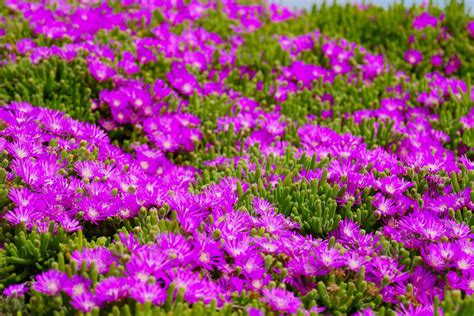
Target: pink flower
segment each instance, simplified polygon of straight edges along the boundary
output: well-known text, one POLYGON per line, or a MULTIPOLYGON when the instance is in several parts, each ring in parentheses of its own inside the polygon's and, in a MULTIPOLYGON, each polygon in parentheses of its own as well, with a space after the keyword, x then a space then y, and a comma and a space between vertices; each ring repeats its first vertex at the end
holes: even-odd
POLYGON ((36 280, 33 285, 33 289, 39 292, 52 296, 58 295, 59 293, 67 287, 70 281, 66 273, 56 270, 51 270, 41 273, 40 275, 36 276, 36 280))
POLYGON ((112 68, 103 63, 98 60, 95 59, 88 62, 89 70, 94 78, 99 81, 102 82, 107 80, 115 75, 116 71, 112 68))
POLYGON ((76 296, 72 297, 71 304, 74 308, 85 313, 92 311, 94 308, 99 306, 99 305, 93 295, 89 292, 85 292, 76 296))
POLYGON ((422 61, 423 57, 421 52, 415 49, 410 49, 405 52, 405 59, 408 63, 412 65, 416 65, 420 63, 422 61))
POLYGON ((26 283, 22 283, 18 284, 14 284, 7 287, 3 290, 3 295, 7 297, 19 297, 24 295, 29 289, 26 283))
POLYGON ((469 33, 472 39, 473 38, 474 40, 474 21, 472 21, 468 23, 466 28, 469 33))
POLYGON ((420 15, 415 17, 412 25, 414 29, 421 30, 425 29, 425 28, 430 26, 436 28, 438 24, 438 18, 434 16, 431 16, 428 12, 424 12, 420 15))
POLYGON ((271 289, 264 289, 262 292, 263 296, 262 301, 268 304, 271 309, 278 312, 290 313, 295 314, 299 309, 302 303, 299 298, 295 297, 293 293, 281 288, 275 288, 271 289))
POLYGON ((117 262, 117 258, 113 255, 111 251, 104 247, 97 247, 92 249, 87 248, 82 251, 74 250, 71 256, 71 260, 76 261, 79 267, 81 266, 82 262, 86 262, 88 269, 94 261, 95 267, 99 273, 104 274, 108 272, 110 268, 111 264, 117 262))

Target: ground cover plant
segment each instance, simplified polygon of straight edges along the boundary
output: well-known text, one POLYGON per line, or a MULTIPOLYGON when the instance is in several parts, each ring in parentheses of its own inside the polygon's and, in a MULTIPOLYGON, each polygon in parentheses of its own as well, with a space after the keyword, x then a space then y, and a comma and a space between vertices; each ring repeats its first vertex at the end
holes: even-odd
POLYGON ((34 1, 8 0, 0 2, 0 315, 6 315, 440 315, 474 315, 474 216, 474 90, 470 84, 474 68, 474 19, 462 4, 452 0, 443 8, 429 4, 407 7, 399 3, 387 9, 363 4, 326 4, 301 12, 263 1, 209 0, 140 1, 58 0, 34 1))

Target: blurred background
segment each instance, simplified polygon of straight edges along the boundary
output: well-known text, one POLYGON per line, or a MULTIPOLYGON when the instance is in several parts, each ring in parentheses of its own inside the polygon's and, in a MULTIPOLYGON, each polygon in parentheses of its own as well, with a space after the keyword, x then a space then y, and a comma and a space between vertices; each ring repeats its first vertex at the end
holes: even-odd
MULTIPOLYGON (((286 5, 290 7, 303 8, 307 8, 311 7, 314 3, 318 4, 324 2, 321 0, 270 0, 273 2, 282 4, 286 5)), ((395 1, 397 0, 368 0, 364 1, 358 1, 359 2, 371 3, 383 6, 387 6, 392 3, 397 2, 401 2, 401 0, 395 1)), ((474 0, 465 0, 466 8, 469 8, 471 15, 474 11, 474 0)), ((405 0, 404 3, 408 6, 414 3, 418 3, 419 4, 423 3, 423 0, 405 0)), ((434 0, 433 3, 436 3, 442 6, 445 2, 449 2, 449 0, 434 0)), ((356 1, 352 0, 353 1, 347 0, 338 0, 339 3, 356 2, 356 1)), ((329 3, 333 1, 330 0, 329 3)))

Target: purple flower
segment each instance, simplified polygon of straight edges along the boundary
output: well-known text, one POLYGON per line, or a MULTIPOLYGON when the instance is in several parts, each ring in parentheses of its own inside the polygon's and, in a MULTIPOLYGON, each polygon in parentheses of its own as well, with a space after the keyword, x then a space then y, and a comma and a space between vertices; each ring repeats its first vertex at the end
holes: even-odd
POLYGON ((70 282, 71 282, 66 273, 56 270, 50 270, 40 274, 36 276, 36 280, 33 285, 33 289, 39 292, 52 296, 58 295, 61 291, 68 287, 70 282))
POLYGON ((359 313, 354 314, 354 316, 376 316, 376 314, 371 310, 373 309, 367 308, 362 309, 364 310, 357 312, 359 313))
POLYGON ((94 263, 96 268, 99 273, 104 274, 108 272, 110 268, 111 264, 119 262, 118 261, 111 251, 104 247, 98 247, 91 249, 87 248, 82 251, 74 250, 71 256, 71 260, 75 261, 78 265, 79 268, 82 264, 82 262, 86 262, 87 267, 90 268, 91 264, 94 263))
POLYGON ((191 245, 183 236, 179 234, 169 233, 161 233, 156 236, 156 242, 163 252, 167 254, 169 258, 175 262, 175 264, 184 264, 188 262, 193 253, 191 245))
POLYGON ((413 286, 413 291, 416 296, 418 301, 424 304, 429 304, 433 301, 435 296, 441 296, 443 293, 443 287, 439 286, 436 275, 427 270, 422 266, 418 266, 414 268, 413 275, 409 277, 409 281, 413 286))
MULTIPOLYGON (((414 306, 410 304, 407 308, 403 305, 400 305, 400 307, 396 314, 398 316, 413 316, 418 315, 422 316, 435 315, 435 310, 434 305, 431 304, 418 306, 414 306)), ((442 315, 443 315, 441 307, 439 307, 437 313, 437 314, 442 315)))
POLYGON ((472 39, 473 38, 474 40, 474 21, 470 21, 467 25, 466 29, 469 33, 472 39))
POLYGON ((28 290, 29 289, 26 283, 21 283, 19 284, 14 284, 7 287, 3 290, 3 295, 7 297, 19 297, 24 295, 28 290))
POLYGON ((415 49, 410 49, 405 52, 405 59, 408 63, 412 65, 416 65, 420 63, 422 61, 423 57, 422 53, 419 51, 415 49))
POLYGON ((136 250, 134 252, 129 260, 126 265, 126 275, 142 282, 146 282, 150 276, 162 277, 166 270, 170 266, 172 259, 167 256, 166 253, 162 252, 160 248, 155 245, 151 246, 143 246, 136 250))
POLYGON ((438 24, 438 18, 434 16, 431 16, 428 12, 424 12, 420 15, 415 17, 412 24, 413 28, 418 30, 422 30, 429 26, 436 28, 438 24))
POLYGON ((355 252, 354 252, 349 251, 344 254, 345 266, 346 266, 351 270, 355 271, 359 271, 362 266, 364 266, 367 260, 362 256, 361 256, 355 252))
POLYGON ((390 176, 381 179, 377 181, 377 185, 379 189, 383 191, 385 193, 394 196, 398 195, 402 193, 409 188, 413 186, 414 185, 410 182, 409 182, 402 180, 396 176, 390 176))
POLYGON ((213 267, 222 267, 225 262, 224 255, 220 246, 220 243, 217 242, 210 237, 206 237, 205 235, 196 235, 195 238, 197 239, 194 245, 194 255, 197 263, 203 267, 209 270, 213 270, 213 267))
POLYGON ((470 271, 462 271, 462 273, 451 271, 448 272, 446 276, 448 283, 452 288, 456 289, 465 290, 468 295, 472 295, 474 292, 474 273, 471 269, 470 271))
POLYGON ((371 261, 367 266, 367 280, 371 282, 375 282, 376 284, 381 285, 383 279, 387 279, 389 284, 394 283, 400 284, 408 279, 409 275, 407 272, 402 272, 404 267, 399 265, 395 259, 388 257, 374 257, 371 261))
POLYGON ((457 71, 458 71, 461 66, 461 61, 458 55, 456 54, 454 54, 448 61, 445 67, 445 73, 448 75, 450 75, 457 71))
POLYGON ((408 237, 411 232, 416 237, 417 241, 421 242, 423 240, 432 241, 436 241, 440 240, 443 236, 448 237, 449 232, 443 220, 440 219, 435 215, 429 212, 416 212, 412 214, 403 218, 400 222, 400 227, 404 229, 405 233, 408 237))
POLYGON ((443 58, 442 55, 438 54, 431 56, 431 62, 433 67, 438 67, 442 66, 443 62, 443 58))
POLYGON ((257 308, 251 307, 250 306, 247 310, 249 316, 263 316, 265 315, 263 311, 257 308))
POLYGON ((94 59, 88 62, 89 69, 93 77, 97 80, 101 82, 105 81, 114 76, 116 72, 115 71, 114 69, 99 61, 94 59))
POLYGON ((156 58, 153 52, 149 49, 141 45, 139 45, 137 49, 137 58, 140 64, 143 65, 152 62, 156 61, 156 58))
POLYGON ((135 284, 131 284, 130 291, 130 297, 135 299, 142 304, 145 304, 146 302, 150 302, 155 305, 161 305, 165 302, 167 295, 166 291, 158 285, 140 282, 135 282, 135 284))
POLYGON ((133 233, 131 233, 127 235, 125 233, 121 232, 118 234, 120 242, 126 247, 128 251, 133 253, 133 252, 137 250, 141 247, 141 243, 136 239, 133 233))
POLYGON ((380 193, 377 193, 374 197, 373 202, 372 200, 372 205, 376 208, 375 213, 381 215, 386 216, 390 215, 391 216, 397 213, 399 211, 398 210, 395 204, 391 199, 387 198, 380 193))
POLYGON ((195 91, 199 91, 199 84, 195 77, 188 72, 183 64, 175 62, 171 65, 171 71, 166 75, 172 87, 174 88, 184 95, 188 96, 192 95, 195 91))
POLYGON ((128 296, 129 285, 126 278, 122 277, 110 277, 105 279, 104 279, 97 284, 95 288, 95 298, 97 302, 100 302, 100 305, 106 302, 110 303, 111 302, 115 302, 120 300, 128 296))
POLYGON ((93 295, 89 292, 85 292, 76 296, 72 297, 70 304, 76 309, 82 312, 87 313, 91 311, 96 307, 100 307, 93 295))
POLYGON ((295 314, 299 309, 301 305, 300 299, 296 297, 293 293, 288 291, 284 289, 279 288, 267 289, 266 288, 262 290, 263 297, 261 300, 269 305, 271 309, 275 311, 280 312, 295 314))
POLYGON ((22 223, 25 223, 27 227, 31 228, 41 217, 41 213, 35 209, 23 207, 18 207, 13 210, 6 213, 5 218, 8 222, 14 225, 18 225, 22 223))
POLYGON ((78 275, 74 275, 71 282, 68 285, 64 290, 69 296, 73 297, 81 295, 88 292, 90 288, 91 284, 90 280, 78 275))
POLYGON ((79 209, 83 211, 84 215, 84 219, 91 222, 95 224, 106 219, 108 217, 113 215, 112 211, 107 203, 101 203, 106 201, 101 201, 100 197, 104 196, 105 192, 100 192, 96 198, 89 197, 84 199, 78 203, 79 209))
POLYGON ((200 300, 205 298, 205 302, 206 301, 210 302, 216 294, 215 289, 210 282, 203 278, 197 273, 181 268, 174 268, 167 271, 167 279, 169 279, 169 283, 173 283, 176 287, 176 294, 180 289, 184 289, 184 299, 190 303, 194 303, 200 300))

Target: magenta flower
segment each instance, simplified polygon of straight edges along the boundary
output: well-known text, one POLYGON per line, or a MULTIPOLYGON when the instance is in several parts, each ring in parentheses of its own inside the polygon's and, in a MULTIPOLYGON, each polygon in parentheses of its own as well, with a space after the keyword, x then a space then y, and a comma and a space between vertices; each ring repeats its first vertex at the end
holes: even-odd
POLYGON ((156 242, 163 252, 167 254, 169 258, 173 260, 177 264, 184 264, 189 261, 193 253, 191 245, 183 236, 179 234, 169 233, 161 233, 156 236, 156 242))
POLYGON ((195 77, 188 72, 183 64, 175 62, 171 66, 171 71, 166 75, 172 87, 174 88, 184 95, 188 96, 192 95, 195 91, 199 91, 199 84, 195 77))
POLYGON ((397 214, 398 210, 395 204, 391 199, 384 197, 382 193, 377 193, 374 197, 373 202, 372 200, 372 205, 376 208, 375 213, 378 214, 385 216, 397 214))
POLYGON ((88 292, 90 289, 91 284, 91 280, 90 280, 78 275, 74 275, 71 281, 68 285, 64 290, 68 295, 72 297, 79 296, 83 294, 88 292))
POLYGON ((344 254, 345 266, 346 266, 351 270, 355 271, 359 271, 362 266, 364 266, 367 260, 362 256, 361 256, 354 252, 349 251, 344 254))
POLYGON ((50 270, 40 274, 36 276, 36 280, 33 284, 33 289, 44 294, 48 295, 53 296, 57 295, 68 286, 70 282, 71 282, 66 273, 56 270, 50 270))
POLYGON ((420 63, 422 61, 423 57, 422 53, 419 51, 415 49, 410 49, 405 52, 405 59, 408 63, 412 65, 416 65, 420 63))
POLYGON ((458 71, 461 66, 461 61, 458 55, 456 54, 454 54, 447 62, 446 66, 445 67, 445 73, 448 75, 450 75, 458 71))
POLYGON ((131 284, 130 291, 130 297, 135 299, 142 304, 145 304, 146 302, 150 302, 155 305, 161 305, 165 302, 167 295, 166 291, 158 285, 140 282, 136 282, 133 284, 131 284))
POLYGON ((381 285, 383 279, 387 279, 389 283, 395 283, 400 284, 405 281, 409 278, 409 274, 406 272, 402 272, 404 267, 399 265, 395 259, 388 257, 374 257, 367 267, 367 280, 371 282, 375 282, 376 284, 381 285))
MULTIPOLYGON (((435 308, 433 304, 424 305, 418 306, 414 306, 410 304, 408 307, 403 306, 405 305, 400 305, 400 307, 396 314, 399 316, 404 316, 423 315, 435 315, 435 308)), ((437 313, 438 314, 443 315, 441 307, 439 307, 437 313)))
POLYGON ((41 217, 41 213, 35 209, 19 207, 20 208, 15 208, 15 209, 6 213, 5 218, 8 222, 14 225, 18 225, 22 223, 25 223, 27 227, 31 228, 41 217))
POLYGON ((474 21, 470 21, 467 25, 467 27, 466 28, 469 33, 472 39, 473 38, 474 40, 474 21))
POLYGON ((97 80, 101 82, 105 81, 114 76, 116 72, 115 71, 114 69, 99 61, 94 59, 88 62, 89 69, 93 77, 97 80))
POLYGON ((94 291, 95 293, 95 298, 97 302, 100 302, 100 305, 107 302, 109 303, 118 301, 128 296, 128 292, 130 287, 127 281, 127 278, 121 277, 109 277, 104 279, 97 284, 94 291))
POLYGON ((263 316, 265 315, 263 311, 257 308, 251 307, 250 306, 247 310, 249 316, 263 316))
POLYGON ((194 245, 194 255, 197 263, 206 269, 211 270, 215 267, 222 267, 225 262, 224 255, 218 242, 214 241, 211 237, 207 237, 204 235, 196 235, 195 238, 197 239, 194 245))
POLYGON ((431 62, 433 67, 438 67, 442 66, 443 62, 443 58, 442 55, 436 54, 431 57, 431 62))
POLYGON ((3 295, 7 297, 19 297, 24 295, 29 289, 26 283, 23 283, 19 284, 14 284, 6 287, 3 291, 3 295))
POLYGON ((118 261, 111 251, 104 247, 98 247, 91 249, 87 248, 82 251, 74 250, 70 258, 77 263, 80 269, 82 262, 86 262, 87 267, 90 268, 91 264, 94 263, 96 268, 99 273, 104 274, 108 272, 110 268, 111 264, 119 262, 118 261))
POLYGON ((197 273, 181 268, 174 268, 167 271, 167 279, 176 286, 176 294, 179 289, 184 289, 184 299, 190 303, 194 303, 200 300, 205 298, 206 301, 210 302, 215 297, 216 293, 212 283, 208 282, 204 279, 197 273))
POLYGON ((429 304, 433 301, 435 296, 442 296, 443 292, 443 288, 437 280, 437 276, 421 266, 414 267, 413 275, 409 277, 409 281, 413 286, 413 291, 417 298, 419 302, 422 302, 424 304, 429 304))
POLYGON ((438 18, 429 14, 430 13, 424 12, 420 15, 415 17, 412 24, 413 28, 418 30, 422 30, 430 26, 436 28, 438 24, 438 18))
POLYGON ((409 188, 413 186, 412 182, 408 182, 399 178, 396 176, 390 176, 378 180, 376 184, 380 190, 389 195, 395 196, 400 194, 402 193, 409 188))
POLYGON ((301 305, 301 301, 292 293, 284 289, 278 288, 274 288, 272 289, 265 289, 262 291, 263 297, 261 300, 269 305, 270 308, 275 311, 294 314, 298 311, 301 305))
POLYGON ((70 304, 76 309, 82 312, 87 313, 91 311, 96 307, 99 307, 100 304, 97 303, 96 300, 93 295, 89 292, 85 292, 83 293, 72 297, 71 302, 70 304))

